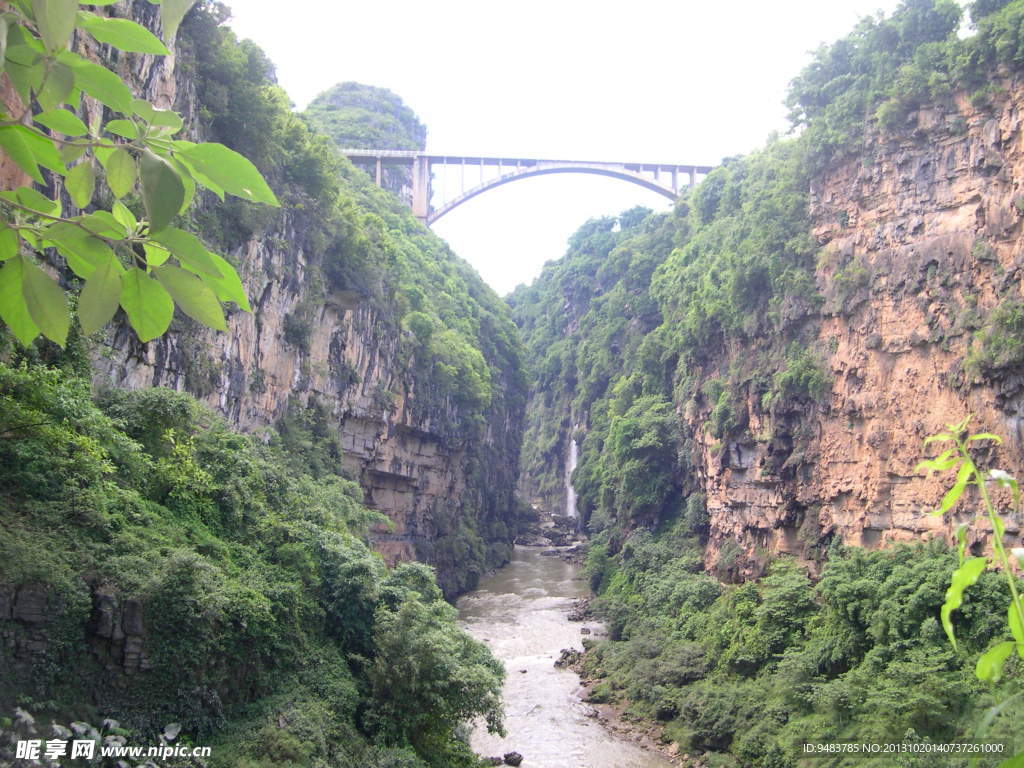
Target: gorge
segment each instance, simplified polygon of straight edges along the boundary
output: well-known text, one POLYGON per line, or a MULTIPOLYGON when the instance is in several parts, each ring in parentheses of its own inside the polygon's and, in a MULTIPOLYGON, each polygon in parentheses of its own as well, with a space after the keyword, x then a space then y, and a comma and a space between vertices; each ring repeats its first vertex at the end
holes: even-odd
MULTIPOLYGON (((121 55, 78 32, 77 50, 117 72, 142 99, 181 114, 188 141, 220 143, 251 158, 282 204, 276 209, 201 190, 177 221, 236 268, 252 311, 226 301, 226 332, 179 312, 168 330, 144 342, 123 313, 91 336, 73 325, 65 345, 0 336, 0 727, 28 728, 15 706, 46 723, 112 718, 142 741, 174 722, 189 743, 213 745, 212 766, 348 766, 364 768, 455 768, 478 765, 471 746, 516 747, 494 736, 467 742, 467 722, 500 733, 503 649, 525 669, 505 669, 506 691, 535 678, 567 686, 524 642, 558 619, 573 585, 568 565, 512 543, 543 514, 574 518, 588 539, 583 573, 608 636, 588 639, 581 666, 590 699, 656 735, 680 766, 798 766, 804 744, 857 740, 925 745, 991 740, 1007 750, 992 766, 1020 751, 1023 643, 1003 569, 977 570, 954 614, 955 647, 940 608, 961 562, 989 556, 996 533, 973 495, 938 516, 951 478, 919 470, 926 438, 971 414, 970 430, 1003 438, 974 445, 977 463, 1018 476, 1024 468, 1024 300, 1021 295, 1024 234, 1024 0, 973 2, 972 35, 959 35, 963 10, 946 0, 906 0, 892 17, 865 19, 845 38, 821 49, 791 84, 789 105, 800 134, 725 161, 663 214, 640 208, 586 222, 536 280, 502 299, 406 208, 410 180, 395 168, 376 183, 337 148, 424 150, 426 131, 413 112, 387 90, 345 82, 320 96, 304 115, 292 110, 264 53, 224 27, 224 6, 203 1, 182 18, 173 57, 121 55), (975 674, 997 642, 1009 643, 996 674, 975 674), (472 628, 476 609, 495 623, 472 628)), ((41 194, 77 215, 114 202, 142 217, 153 207, 144 194, 106 194, 79 210, 70 179, 47 171, 41 194)), ((1008 492, 994 489, 1006 548, 1022 547, 1024 518, 1008 492)), ((112 4, 104 13, 159 31, 166 22, 153 3, 112 4)), ((544 746, 584 765, 598 759, 551 727, 544 746)), ((39 260, 76 297, 81 278, 51 249, 39 260)), ((5 144, 5 187, 31 181, 5 144)), ((80 108, 86 123, 111 117, 91 96, 80 108)), ((639 765, 648 759, 613 741, 601 748, 639 765)), ((575 729, 588 729, 581 703, 563 699, 575 729)), ((525 752, 524 766, 553 768, 555 757, 525 752)), ((506 699, 508 728, 529 720, 506 699)), ((934 765, 926 751, 892 764, 934 765)), ((19 198, 3 199, 11 225, 19 198)), ((858 765, 841 754, 819 764, 858 765)))

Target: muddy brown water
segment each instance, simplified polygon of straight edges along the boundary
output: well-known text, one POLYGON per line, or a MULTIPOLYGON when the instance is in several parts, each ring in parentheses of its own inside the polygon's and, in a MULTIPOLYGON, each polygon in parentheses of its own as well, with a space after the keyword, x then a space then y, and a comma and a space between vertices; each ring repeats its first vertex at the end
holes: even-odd
POLYGON ((499 756, 514 750, 525 756, 521 768, 671 768, 668 760, 608 733, 591 715, 593 708, 579 700, 579 677, 573 672, 552 666, 563 648, 582 648, 581 627, 595 628, 596 624, 568 622, 566 616, 574 598, 586 594, 586 586, 579 574, 579 566, 564 561, 559 557, 541 556, 542 548, 517 547, 509 565, 482 579, 478 588, 457 600, 461 623, 474 637, 487 643, 506 668, 504 694, 506 738, 488 734, 481 725, 474 730, 471 741, 474 750, 485 756, 499 756))

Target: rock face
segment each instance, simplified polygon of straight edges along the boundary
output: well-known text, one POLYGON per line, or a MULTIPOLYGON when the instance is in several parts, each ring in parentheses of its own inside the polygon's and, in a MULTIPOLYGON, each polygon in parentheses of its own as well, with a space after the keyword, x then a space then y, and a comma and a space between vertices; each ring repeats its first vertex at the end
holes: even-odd
POLYGON ((458 571, 465 563, 438 561, 432 548, 437 539, 453 533, 440 521, 452 518, 451 508, 473 509, 481 532, 512 515, 519 424, 516 417, 500 408, 490 411, 484 443, 468 442, 457 434, 458 413, 417 409, 418 380, 400 353, 391 309, 352 296, 328 298, 313 314, 307 350, 285 341, 287 319, 304 300, 302 252, 290 250, 287 227, 279 251, 265 240, 251 243, 242 260, 248 294, 254 299, 252 314, 238 313, 231 317, 227 334, 215 334, 194 327, 141 346, 126 328, 120 328, 96 362, 100 382, 124 388, 163 386, 192 392, 244 431, 257 431, 272 426, 292 407, 316 402, 324 408, 341 444, 341 466, 362 484, 367 504, 390 518, 394 528, 375 531, 375 546, 391 565, 403 560, 422 559, 436 566, 445 592, 455 592, 458 571))
MULTIPOLYGON (((684 514, 706 543, 704 565, 728 581, 757 577, 773 554, 792 553, 815 571, 833 540, 868 547, 937 536, 953 541, 958 524, 972 521, 969 544, 978 554, 986 550, 989 531, 966 500, 954 514, 932 516, 953 478, 914 471, 925 455, 924 439, 972 413, 971 431, 996 433, 1007 439, 1003 447, 977 447, 980 464, 1024 474, 1024 303, 1021 288, 1024 241, 1024 83, 1005 80, 997 102, 980 108, 962 96, 949 105, 914 112, 898 132, 870 134, 861 152, 812 178, 809 196, 810 232, 819 248, 814 277, 820 297, 792 299, 769 324, 751 316, 749 328, 772 328, 772 338, 735 332, 720 349, 706 350, 678 368, 672 355, 689 342, 675 334, 661 281, 658 296, 651 293, 650 261, 660 270, 681 267, 668 254, 690 242, 692 217, 684 205, 655 223, 658 235, 635 231, 619 241, 593 221, 575 234, 563 266, 554 265, 511 299, 538 374, 529 409, 521 493, 549 509, 564 509, 572 439, 581 439, 583 454, 577 476, 584 516, 600 511, 597 529, 615 530, 612 551, 638 526, 653 526, 655 514, 684 514), (610 386, 661 387, 680 425, 677 455, 658 454, 669 491, 659 512, 624 519, 622 497, 603 510, 607 471, 623 469, 602 453, 599 425, 615 399, 600 399, 610 386), (807 350, 824 371, 826 395, 765 396, 786 347, 807 350), (718 395, 706 394, 712 381, 728 382, 731 426, 715 427, 718 395)), ((1019 542, 1024 521, 1008 513, 1007 539, 1019 542)), ((658 463, 637 450, 636 468, 658 463)))
MULTIPOLYGON (((314 406, 324 413, 328 432, 341 444, 340 468, 363 485, 366 504, 388 516, 392 527, 381 526, 373 532, 374 545, 389 564, 417 558, 436 566, 440 585, 449 596, 472 586, 482 570, 502 564, 510 554, 514 523, 513 489, 517 473, 521 418, 512 393, 518 386, 518 361, 493 350, 500 345, 490 344, 483 352, 496 394, 485 412, 462 405, 416 372, 432 369, 433 360, 413 360, 409 332, 401 327, 402 308, 386 264, 377 265, 384 274, 342 290, 325 279, 311 243, 315 214, 286 206, 271 227, 237 245, 226 254, 238 267, 254 312, 230 314, 227 333, 214 333, 178 316, 168 335, 141 345, 124 324, 110 334, 94 359, 98 386, 133 388, 162 386, 193 393, 244 432, 266 432, 292 409, 314 406), (462 556, 466 537, 484 542, 476 559, 462 556), (482 417, 483 425, 469 430, 466 423, 482 417)), ((159 106, 172 106, 188 119, 198 113, 194 66, 175 68, 174 57, 129 57, 135 70, 119 72, 143 95, 159 106)), ((472 275, 474 299, 503 313, 505 307, 472 275)), ((156 6, 138 2, 130 10, 142 24, 155 25, 156 6)))
MULTIPOLYGON (((1019 477, 1024 468, 1021 375, 1010 368, 979 373, 965 369, 964 360, 978 344, 974 332, 1001 300, 1021 298, 1022 207, 1024 86, 1006 81, 1006 101, 981 112, 962 99, 955 110, 928 109, 912 115, 900 138, 875 136, 864 156, 828 172, 812 187, 813 232, 822 249, 817 278, 826 302, 814 323, 834 382, 828 401, 810 411, 774 414, 774 424, 755 402, 747 402, 749 425, 744 437, 714 451, 711 439, 699 440, 700 480, 706 495, 711 528, 708 565, 719 563, 736 578, 754 574, 767 554, 786 552, 813 560, 831 538, 868 547, 940 535, 952 541, 957 524, 973 519, 973 510, 942 518, 927 514, 937 506, 950 478, 926 478, 913 470, 923 456, 923 439, 972 413, 972 431, 992 431, 1008 439, 1006 444, 987 458, 1019 477)), ((1019 539, 1022 520, 1007 518, 1007 534, 1019 539)), ((974 546, 983 549, 984 527, 974 524, 974 546)), ((704 413, 690 422, 698 436, 704 413)))

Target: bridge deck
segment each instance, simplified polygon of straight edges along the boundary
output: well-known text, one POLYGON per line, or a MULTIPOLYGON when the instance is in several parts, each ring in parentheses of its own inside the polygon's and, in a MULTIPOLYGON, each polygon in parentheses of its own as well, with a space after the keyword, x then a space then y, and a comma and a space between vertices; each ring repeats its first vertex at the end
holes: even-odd
POLYGON ((550 165, 598 168, 669 172, 673 170, 684 172, 694 171, 700 174, 708 174, 714 166, 705 165, 643 162, 618 162, 487 156, 431 154, 416 151, 398 150, 344 149, 340 152, 348 157, 363 158, 382 161, 385 165, 410 165, 417 159, 425 159, 430 165, 477 166, 496 166, 510 169, 518 167, 534 167, 550 165))

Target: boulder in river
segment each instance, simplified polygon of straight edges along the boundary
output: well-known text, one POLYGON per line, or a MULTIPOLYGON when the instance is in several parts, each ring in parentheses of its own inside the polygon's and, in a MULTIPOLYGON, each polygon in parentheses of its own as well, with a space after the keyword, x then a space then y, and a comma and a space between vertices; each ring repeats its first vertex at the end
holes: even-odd
POLYGON ((575 600, 568 616, 568 620, 575 622, 583 621, 591 617, 590 602, 588 597, 580 597, 575 600))
POLYGON ((575 649, 570 648, 568 649, 562 649, 560 655, 559 659, 555 661, 554 666, 557 668, 568 668, 572 669, 575 665, 579 663, 581 659, 581 652, 575 649))
POLYGON ((520 753, 514 751, 504 754, 504 763, 511 766, 518 766, 522 763, 523 757, 520 753))

